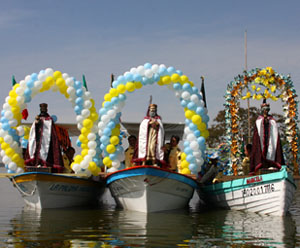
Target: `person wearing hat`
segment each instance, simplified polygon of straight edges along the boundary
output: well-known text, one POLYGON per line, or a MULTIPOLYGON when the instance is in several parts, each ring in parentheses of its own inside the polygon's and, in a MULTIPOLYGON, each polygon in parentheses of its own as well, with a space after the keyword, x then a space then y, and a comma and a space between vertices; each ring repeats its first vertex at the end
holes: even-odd
POLYGON ((165 165, 164 158, 164 153, 163 149, 164 143, 164 131, 163 124, 160 117, 157 113, 157 104, 150 104, 148 108, 147 115, 141 123, 139 129, 139 133, 137 150, 135 153, 133 161, 137 164, 148 165, 165 165))
POLYGON ((272 167, 279 170, 284 163, 284 159, 281 145, 280 140, 279 130, 276 121, 269 113, 270 109, 270 105, 267 103, 265 98, 261 106, 262 114, 257 119, 255 123, 253 136, 252 147, 252 151, 250 161, 250 173, 254 173, 263 168, 268 168, 272 167))
POLYGON ((52 170, 52 172, 63 172, 64 168, 61 150, 54 122, 51 117, 48 113, 47 104, 42 102, 39 106, 40 106, 40 114, 36 116, 35 120, 32 125, 30 130, 27 150, 25 156, 25 166, 42 167, 50 167, 52 170))

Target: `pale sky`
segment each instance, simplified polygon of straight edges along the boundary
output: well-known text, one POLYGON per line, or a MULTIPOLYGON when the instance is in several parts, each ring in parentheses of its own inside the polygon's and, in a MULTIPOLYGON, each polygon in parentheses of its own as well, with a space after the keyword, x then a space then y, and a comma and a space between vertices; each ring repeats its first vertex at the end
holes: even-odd
MULTIPOLYGON (((146 63, 170 65, 181 71, 200 88, 201 82, 200 77, 204 75, 210 125, 218 112, 223 109, 225 91, 227 86, 238 74, 242 73, 245 67, 244 35, 247 29, 247 55, 248 69, 272 66, 277 73, 290 74, 298 93, 300 89, 300 1, 259 0, 245 1, 222 0, 218 1, 184 0, 127 0, 110 1, 92 0, 33 0, 29 1, 15 0, 2 0, 0 11, 0 77, 1 83, 0 100, 1 108, 12 86, 11 79, 13 74, 18 82, 33 73, 49 67, 70 75, 81 81, 83 73, 98 109, 110 87, 110 73, 114 74, 116 78, 132 68, 146 63)), ((158 112, 162 117, 164 122, 184 122, 184 112, 173 92, 163 86, 146 86, 128 95, 122 117, 123 121, 140 122, 145 114, 150 95, 153 95, 153 102, 158 104, 158 112)), ((38 104, 46 101, 49 105, 49 113, 58 116, 58 122, 76 123, 74 111, 68 100, 58 93, 46 92, 36 96, 28 106, 30 116, 29 121, 39 112, 38 104)), ((274 107, 271 112, 281 113, 281 109, 274 107)))

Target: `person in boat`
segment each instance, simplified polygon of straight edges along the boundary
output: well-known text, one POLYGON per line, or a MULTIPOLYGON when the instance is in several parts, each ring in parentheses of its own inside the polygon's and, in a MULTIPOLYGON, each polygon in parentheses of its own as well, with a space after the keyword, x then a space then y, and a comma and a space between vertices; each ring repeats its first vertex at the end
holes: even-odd
POLYGON ((63 157, 62 155, 64 166, 64 173, 71 173, 73 172, 70 166, 72 164, 74 155, 75 153, 75 149, 71 146, 67 148, 64 152, 63 157))
POLYGON ((35 120, 32 125, 30 130, 27 150, 25 156, 25 165, 35 167, 50 167, 52 172, 57 172, 55 173, 63 172, 64 168, 61 150, 54 122, 48 113, 48 105, 45 103, 40 103, 40 114, 36 116, 35 120))
POLYGON ((218 179, 216 178, 219 172, 218 166, 219 154, 218 152, 214 152, 213 154, 209 155, 208 156, 208 163, 204 173, 200 180, 200 184, 207 185, 217 182, 218 182, 218 179))
POLYGON ((247 144, 245 147, 245 156, 242 162, 242 169, 243 175, 247 175, 249 174, 250 166, 250 158, 252 150, 252 144, 247 144))
POLYGON ((132 160, 135 149, 137 141, 137 139, 135 135, 130 135, 128 138, 129 147, 125 150, 125 168, 128 168, 134 166, 134 162, 133 164, 132 160))
POLYGON ((180 138, 176 135, 172 135, 170 141, 170 143, 167 143, 164 147, 164 161, 168 164, 170 165, 170 170, 174 171, 178 171, 178 170, 180 167, 181 155, 181 151, 179 147, 178 146, 180 138))
POLYGON ((267 103, 265 98, 261 106, 262 114, 257 119, 255 123, 253 136, 252 147, 252 151, 250 161, 250 173, 254 173, 263 168, 274 168, 278 171, 284 163, 284 159, 281 145, 280 140, 279 130, 277 124, 275 120, 269 113, 270 109, 270 105, 267 103))
POLYGON ((164 141, 164 131, 163 124, 161 118, 157 113, 157 104, 150 104, 148 108, 147 115, 141 123, 139 129, 138 145, 134 155, 134 159, 133 160, 135 164, 140 165, 154 165, 164 167, 167 165, 164 161, 164 153, 163 149, 164 141))

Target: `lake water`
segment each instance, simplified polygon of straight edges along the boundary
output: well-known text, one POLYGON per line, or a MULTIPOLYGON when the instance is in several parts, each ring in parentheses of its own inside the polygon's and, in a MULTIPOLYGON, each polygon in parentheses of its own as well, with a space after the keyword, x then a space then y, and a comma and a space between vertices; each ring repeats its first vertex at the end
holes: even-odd
MULTIPOLYGON (((209 210, 197 205, 197 197, 193 198, 190 208, 178 211, 146 214, 137 212, 116 209, 112 200, 105 207, 93 208, 53 209, 40 211, 32 210, 26 208, 20 195, 7 178, 0 178, 0 247, 90 247, 182 247, 300 247, 300 190, 296 192, 295 198, 289 214, 284 217, 275 217, 237 211, 209 210)), ((4 172, 2 167, 0 172, 4 172)))

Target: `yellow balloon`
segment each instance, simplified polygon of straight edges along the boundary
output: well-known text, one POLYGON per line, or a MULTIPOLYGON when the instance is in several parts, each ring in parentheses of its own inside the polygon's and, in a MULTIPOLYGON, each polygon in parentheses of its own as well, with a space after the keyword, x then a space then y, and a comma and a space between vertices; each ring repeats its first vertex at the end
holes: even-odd
POLYGON ((111 88, 109 93, 111 93, 109 94, 113 97, 116 97, 118 94, 118 90, 114 88, 111 88))
POLYGON ((80 163, 83 159, 84 158, 80 155, 76 155, 74 159, 75 164, 76 163, 80 163))
POLYGON ((113 129, 112 130, 111 135, 114 136, 118 136, 120 133, 120 129, 116 127, 113 129))
POLYGON ((6 149, 5 152, 7 156, 12 157, 12 155, 16 152, 11 148, 10 147, 6 149))
POLYGON ((106 101, 110 101, 112 97, 110 94, 111 93, 108 93, 104 95, 104 100, 106 101))
POLYGON ((2 137, 0 137, 0 143, 1 145, 4 141, 4 138, 2 137))
POLYGON ((110 152, 110 154, 115 152, 116 150, 115 146, 113 144, 109 144, 108 146, 107 144, 106 150, 109 154, 110 152))
POLYGON ((192 118, 194 114, 193 111, 189 110, 188 110, 186 111, 185 112, 185 116, 187 119, 191 119, 192 118))
POLYGON ((83 126, 89 129, 91 129, 93 126, 93 121, 90 119, 85 119, 83 122, 83 126))
POLYGON ((190 170, 187 168, 183 168, 181 171, 182 174, 187 174, 185 175, 190 174, 191 174, 190 170))
POLYGON ((176 73, 175 73, 173 74, 172 74, 171 78, 172 82, 174 82, 175 83, 180 81, 180 75, 176 73))
POLYGON ((138 89, 142 88, 143 84, 140 82, 135 82, 135 88, 138 89))
POLYGON ((81 156, 84 157, 88 154, 88 149, 83 149, 81 152, 81 156))
POLYGON ((135 90, 135 86, 134 83, 130 82, 127 82, 125 88, 126 86, 126 90, 129 92, 133 92, 135 90))
POLYGON ((8 104, 13 107, 14 106, 18 105, 17 104, 17 102, 16 98, 12 97, 10 97, 9 101, 8 99, 8 104))
POLYGON ((16 92, 13 90, 12 89, 9 93, 9 96, 15 98, 18 96, 16 92))
POLYGON ((89 149, 88 144, 86 143, 82 143, 81 146, 82 149, 89 149))
POLYGON ((91 120, 94 121, 98 120, 99 116, 96 112, 92 112, 90 115, 91 120))
POLYGON ((124 92, 125 94, 126 88, 124 84, 121 84, 117 86, 117 88, 118 92, 123 94, 124 92))
POLYGON ((182 152, 181 155, 181 159, 182 161, 186 159, 187 156, 186 153, 182 152))
POLYGON ((112 164, 112 162, 110 158, 109 157, 105 157, 103 160, 103 164, 106 166, 108 166, 112 164))
POLYGON ((163 84, 165 84, 166 85, 171 83, 171 77, 169 76, 164 76, 162 79, 163 84))
POLYGON ((186 75, 182 75, 181 77, 180 75, 180 79, 181 83, 185 83, 189 81, 189 79, 186 75))
POLYGON ((95 171, 97 167, 96 163, 92 161, 90 162, 89 163, 89 167, 87 167, 91 170, 89 171, 95 171))
POLYGON ((65 80, 62 78, 58 78, 56 81, 56 85, 60 88, 62 88, 65 84, 65 80))
POLYGON ((86 136, 90 133, 90 129, 86 128, 88 127, 84 127, 81 129, 81 133, 85 135, 86 136))
POLYGON ((199 129, 201 132, 206 130, 206 124, 203 122, 202 121, 199 125, 199 129))
POLYGON ((5 151, 7 149, 10 147, 8 143, 4 142, 1 144, 1 149, 5 151))
POLYGON ((110 143, 114 145, 120 144, 119 143, 119 137, 117 136, 112 136, 110 139, 110 143))
POLYGON ((181 163, 181 167, 184 168, 188 168, 189 164, 189 162, 185 160, 184 159, 181 163))
POLYGON ((50 77, 47 77, 44 84, 43 83, 43 87, 45 84, 45 89, 52 86, 54 84, 54 80, 53 77, 49 76, 50 77))
POLYGON ((85 135, 81 134, 80 134, 78 138, 79 139, 81 143, 87 143, 88 141, 87 137, 85 135))
POLYGON ((194 114, 196 115, 193 115, 191 120, 192 120, 193 123, 197 125, 201 123, 202 121, 202 119, 200 115, 194 114))
POLYGON ((62 73, 59 71, 55 71, 53 74, 53 76, 55 79, 62 78, 62 73))

